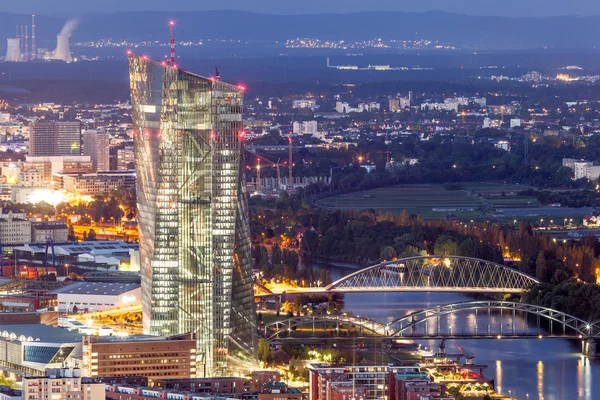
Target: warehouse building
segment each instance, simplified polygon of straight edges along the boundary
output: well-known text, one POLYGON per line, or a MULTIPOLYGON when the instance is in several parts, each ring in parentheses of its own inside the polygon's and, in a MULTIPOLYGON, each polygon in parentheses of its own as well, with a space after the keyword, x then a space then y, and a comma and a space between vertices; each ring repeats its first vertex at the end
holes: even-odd
POLYGON ((141 304, 141 288, 139 284, 133 283, 116 283, 94 282, 80 282, 52 291, 57 296, 58 312, 74 313, 81 312, 93 312, 128 306, 141 304))

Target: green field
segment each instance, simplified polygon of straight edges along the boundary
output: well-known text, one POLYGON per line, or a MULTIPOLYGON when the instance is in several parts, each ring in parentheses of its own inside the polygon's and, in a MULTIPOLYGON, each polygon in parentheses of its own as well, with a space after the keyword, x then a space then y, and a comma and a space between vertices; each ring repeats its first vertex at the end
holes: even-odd
POLYGON ((487 219, 480 213, 490 205, 494 207, 539 207, 538 201, 532 197, 516 197, 516 192, 528 189, 527 186, 496 183, 463 183, 464 190, 444 190, 441 184, 427 184, 401 185, 341 195, 327 198, 320 201, 317 205, 327 208, 356 209, 371 209, 394 212, 400 212, 405 208, 409 213, 419 215, 426 219, 435 219, 442 218, 451 213, 462 219, 487 219), (446 210, 433 210, 437 208, 446 210))

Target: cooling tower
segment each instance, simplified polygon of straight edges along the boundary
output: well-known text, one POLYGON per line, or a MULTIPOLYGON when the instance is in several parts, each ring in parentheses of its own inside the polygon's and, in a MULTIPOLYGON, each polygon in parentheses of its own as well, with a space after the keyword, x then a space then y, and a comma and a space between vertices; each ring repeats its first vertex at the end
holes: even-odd
POLYGON ((70 63, 72 60, 69 44, 69 40, 70 36, 68 35, 59 34, 57 37, 57 46, 54 52, 54 59, 61 60, 70 63))
POLYGON ((22 61, 20 49, 20 38, 7 38, 7 51, 5 61, 18 62, 22 61))

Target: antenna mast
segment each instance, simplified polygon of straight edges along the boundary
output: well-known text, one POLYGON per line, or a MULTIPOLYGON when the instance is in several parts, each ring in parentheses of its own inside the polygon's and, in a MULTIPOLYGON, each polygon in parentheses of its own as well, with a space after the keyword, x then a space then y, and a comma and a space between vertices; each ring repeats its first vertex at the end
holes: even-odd
POLYGON ((175 24, 175 23, 172 19, 169 23, 170 31, 170 41, 171 55, 169 65, 173 66, 177 65, 175 63, 175 41, 173 33, 173 28, 175 24))

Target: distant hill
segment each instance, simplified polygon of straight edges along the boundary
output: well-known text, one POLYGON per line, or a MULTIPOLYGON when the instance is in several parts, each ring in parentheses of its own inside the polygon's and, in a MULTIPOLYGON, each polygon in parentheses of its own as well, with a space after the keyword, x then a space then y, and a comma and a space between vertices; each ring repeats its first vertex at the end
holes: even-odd
MULTIPOLYGON (((260 40, 284 40, 299 37, 326 39, 361 40, 374 38, 397 39, 427 39, 460 46, 487 49, 516 49, 548 47, 557 48, 587 48, 600 47, 600 17, 584 17, 568 16, 548 18, 513 18, 470 16, 441 12, 412 13, 396 12, 367 12, 346 14, 280 15, 259 14, 239 11, 206 11, 202 12, 146 12, 87 15, 81 17, 79 26, 73 34, 73 41, 86 41, 104 38, 134 40, 158 40, 165 41, 168 34, 167 21, 172 18, 177 21, 176 35, 179 40, 219 39, 260 40)), ((52 47, 56 36, 65 20, 56 17, 36 16, 38 47, 52 47)), ((15 36, 15 25, 30 24, 30 16, 0 13, 0 46, 6 46, 3 38, 15 36)))

